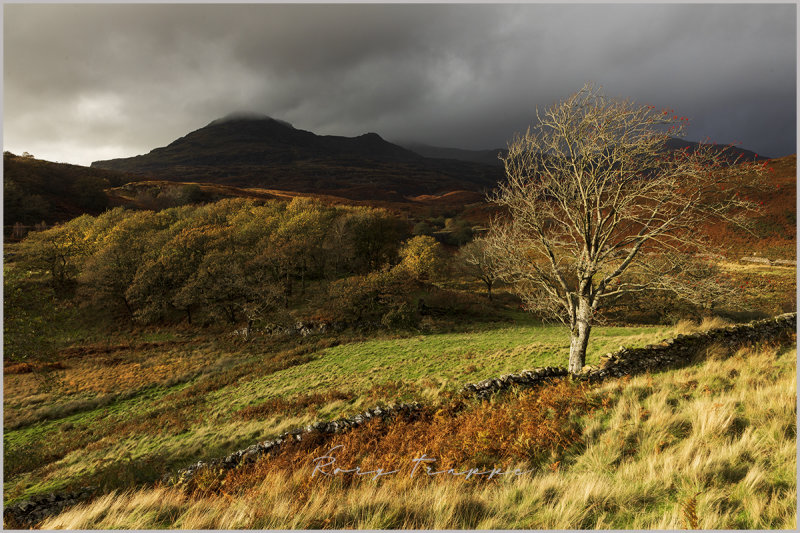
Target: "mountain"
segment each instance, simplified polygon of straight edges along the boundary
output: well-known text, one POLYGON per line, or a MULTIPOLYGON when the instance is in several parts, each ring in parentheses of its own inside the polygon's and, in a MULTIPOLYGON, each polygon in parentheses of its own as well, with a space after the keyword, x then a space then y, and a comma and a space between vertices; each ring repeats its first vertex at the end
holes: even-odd
POLYGON ((147 154, 134 157, 93 162, 91 167, 127 172, 149 179, 218 183, 227 185, 310 192, 330 193, 347 198, 366 199, 398 200, 411 195, 438 194, 457 189, 481 191, 493 187, 503 174, 501 168, 474 162, 427 158, 407 149, 388 142, 374 132, 355 137, 319 135, 295 128, 291 124, 262 115, 234 114, 218 120, 147 154))
POLYGON ((502 167, 504 165, 497 155, 505 155, 508 150, 499 148, 495 149, 477 150, 470 150, 455 148, 433 146, 419 143, 405 143, 404 147, 416 153, 428 158, 449 159, 481 163, 489 165, 502 167))
MULTIPOLYGON (((401 201, 405 198, 422 195, 440 195, 453 190, 484 191, 492 189, 505 175, 497 155, 505 150, 466 150, 415 144, 402 147, 385 140, 375 133, 368 133, 355 137, 320 135, 296 128, 287 122, 253 113, 236 113, 213 121, 207 125, 147 154, 133 157, 92 162, 92 167, 131 173, 141 179, 209 183, 233 186, 325 194, 357 200, 401 201)), ((671 149, 695 148, 698 143, 674 139, 668 144, 671 149)), ((730 153, 749 159, 760 158, 752 152, 734 147, 730 153)))

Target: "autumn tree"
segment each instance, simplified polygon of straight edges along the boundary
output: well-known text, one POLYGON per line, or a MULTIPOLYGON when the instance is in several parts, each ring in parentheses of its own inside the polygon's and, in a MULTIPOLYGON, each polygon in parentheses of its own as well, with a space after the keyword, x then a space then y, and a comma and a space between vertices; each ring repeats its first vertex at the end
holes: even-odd
POLYGON ((281 293, 280 289, 269 277, 268 269, 252 259, 247 250, 238 250, 230 248, 224 250, 216 249, 209 252, 196 270, 176 294, 172 301, 185 307, 193 303, 200 303, 212 316, 223 318, 233 325, 241 316, 246 322, 245 337, 249 339, 252 328, 256 321, 263 318, 269 313, 277 309, 281 293))
MULTIPOLYGON (((79 278, 84 284, 90 296, 107 304, 118 304, 124 308, 129 318, 134 319, 134 308, 127 293, 128 289, 148 252, 154 248, 153 238, 162 230, 169 226, 170 219, 162 212, 156 213, 150 211, 130 212, 104 233, 106 218, 115 219, 116 217, 103 215, 97 219, 88 233, 94 251, 84 264, 79 278), (95 226, 99 226, 100 231, 94 232, 95 226), (96 233, 100 233, 95 238, 91 239, 96 233)), ((117 213, 109 212, 111 216, 117 213)))
POLYGON ((411 238, 403 244, 400 250, 401 261, 397 268, 403 269, 416 279, 423 281, 429 281, 438 277, 442 274, 447 265, 445 259, 441 246, 432 236, 420 235, 411 238))
POLYGON ((288 205, 279 227, 276 232, 277 236, 285 242, 286 249, 290 250, 289 259, 296 274, 300 278, 301 286, 301 294, 305 294, 306 282, 310 274, 320 277, 323 275, 328 253, 323 245, 327 231, 333 217, 333 211, 324 207, 320 202, 306 198, 295 198, 288 205))
POLYGON ((688 121, 669 110, 608 98, 592 85, 586 85, 577 93, 537 114, 538 124, 510 141, 508 153, 503 159, 507 178, 493 194, 493 201, 507 210, 508 218, 494 221, 488 237, 503 279, 513 284, 530 309, 560 319, 571 329, 569 372, 578 373, 584 366, 589 337, 599 309, 623 295, 655 288, 665 290, 686 289, 686 261, 653 259, 690 255, 707 249, 708 243, 702 239, 702 227, 717 222, 744 223, 754 204, 729 191, 742 189, 759 178, 765 169, 760 163, 730 165, 730 148, 701 143, 691 150, 669 150, 668 140, 682 135, 688 121), (628 276, 647 269, 648 276, 628 276))
POLYGON ((353 272, 364 273, 378 269, 397 258, 398 244, 407 235, 402 226, 402 222, 390 213, 384 210, 369 208, 356 208, 351 210, 347 218, 346 230, 350 240, 353 254, 351 266, 353 272))
POLYGON ((86 233, 94 218, 88 215, 83 215, 63 224, 58 225, 48 230, 30 233, 22 243, 20 249, 21 263, 31 269, 39 270, 48 275, 52 288, 58 293, 64 293, 70 290, 75 284, 80 268, 80 264, 90 251, 86 238, 86 233))
POLYGON ((136 318, 145 322, 156 322, 164 319, 175 309, 183 311, 191 324, 192 309, 203 305, 201 300, 182 300, 176 301, 175 297, 191 277, 196 273, 213 241, 224 238, 224 234, 220 227, 213 225, 203 225, 197 227, 171 228, 167 231, 162 232, 161 237, 167 240, 144 255, 138 268, 125 294, 127 300, 134 306, 136 318))

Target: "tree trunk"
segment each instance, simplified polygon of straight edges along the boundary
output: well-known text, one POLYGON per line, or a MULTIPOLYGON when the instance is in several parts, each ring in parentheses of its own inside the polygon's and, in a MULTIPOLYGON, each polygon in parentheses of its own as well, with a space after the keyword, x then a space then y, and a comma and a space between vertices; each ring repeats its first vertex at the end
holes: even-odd
POLYGON ((305 276, 307 268, 304 260, 302 265, 301 272, 301 296, 305 296, 306 286, 306 280, 305 276))
POLYGON ((493 282, 484 280, 484 282, 487 288, 487 296, 489 301, 493 300, 492 290, 493 282))
POLYGON ((287 310, 289 307, 289 300, 292 295, 292 279, 290 275, 287 270, 285 279, 284 292, 284 306, 287 310))
POLYGON ((130 321, 133 322, 134 318, 134 314, 131 306, 127 299, 124 296, 121 298, 124 304, 127 311, 128 315, 130 321))
POLYGON ((585 363, 586 352, 591 328, 591 309, 588 301, 581 299, 576 314, 576 320, 571 329, 571 338, 569 362, 569 372, 573 374, 580 373, 585 363))

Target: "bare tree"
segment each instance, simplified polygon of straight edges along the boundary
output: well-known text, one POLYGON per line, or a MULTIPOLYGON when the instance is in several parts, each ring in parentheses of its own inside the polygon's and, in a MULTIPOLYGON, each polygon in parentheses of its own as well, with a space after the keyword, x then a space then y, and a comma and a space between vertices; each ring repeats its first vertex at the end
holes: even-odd
POLYGON ((573 374, 582 370, 590 333, 598 309, 624 294, 656 288, 674 290, 682 286, 684 295, 691 292, 685 283, 685 267, 693 263, 676 259, 699 252, 707 246, 698 229, 717 220, 743 224, 754 205, 731 191, 739 191, 765 170, 765 164, 732 164, 730 148, 701 143, 692 149, 668 150, 668 140, 682 135, 688 120, 669 111, 605 97, 595 86, 586 85, 578 92, 537 115, 538 125, 512 140, 504 160, 507 179, 493 195, 493 201, 506 208, 509 217, 493 221, 488 238, 503 280, 513 283, 530 309, 561 319, 571 330, 569 369, 573 374))
POLYGON ((480 280, 485 284, 487 291, 487 297, 491 301, 493 297, 492 293, 492 289, 497 279, 497 268, 495 258, 485 239, 479 237, 461 247, 458 253, 458 259, 459 265, 464 272, 480 280))

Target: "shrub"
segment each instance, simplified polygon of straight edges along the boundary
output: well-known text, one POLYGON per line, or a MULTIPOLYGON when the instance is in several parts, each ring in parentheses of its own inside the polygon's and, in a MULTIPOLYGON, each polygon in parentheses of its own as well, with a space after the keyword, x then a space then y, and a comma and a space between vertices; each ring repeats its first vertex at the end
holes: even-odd
POLYGON ((402 271, 395 270, 375 272, 362 276, 354 276, 333 282, 329 287, 328 298, 323 306, 328 314, 350 326, 361 327, 373 327, 381 325, 387 327, 410 327, 416 324, 418 319, 413 299, 413 293, 421 288, 420 284, 402 271))

